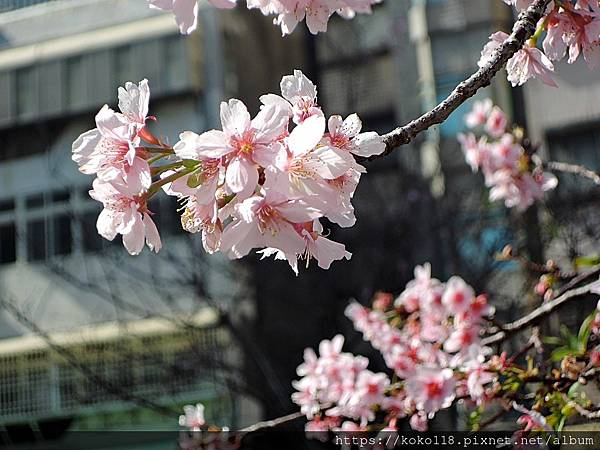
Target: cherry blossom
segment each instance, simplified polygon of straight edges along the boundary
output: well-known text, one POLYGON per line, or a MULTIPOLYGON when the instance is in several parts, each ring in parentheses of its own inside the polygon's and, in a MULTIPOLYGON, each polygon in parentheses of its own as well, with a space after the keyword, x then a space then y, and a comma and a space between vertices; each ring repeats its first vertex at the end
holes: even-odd
POLYGON ((465 115, 465 121, 466 125, 470 128, 476 128, 474 127, 485 125, 489 118, 493 108, 493 104, 491 99, 487 98, 487 99, 475 101, 471 111, 465 115))
MULTIPOLYGON (((165 11, 169 11, 173 13, 178 26, 182 34, 189 34, 197 28, 198 20, 198 10, 199 6, 197 0, 148 0, 150 8, 159 9, 165 11)), ((218 8, 224 8, 229 9, 236 6, 236 0, 208 0, 209 3, 218 8)))
POLYGON ((128 252, 133 255, 139 254, 143 248, 145 242, 151 250, 158 252, 162 246, 159 234, 147 208, 140 198, 126 196, 109 183, 96 179, 93 184, 93 188, 90 192, 90 196, 103 204, 104 208, 97 219, 97 228, 100 235, 107 239, 112 241, 118 233, 123 235, 123 243, 128 252))
MULTIPOLYGON (((314 34, 326 31, 329 18, 336 12, 344 18, 351 19, 358 13, 371 13, 371 6, 383 0, 247 0, 247 7, 250 9, 257 8, 265 15, 275 15, 274 23, 281 27, 283 35, 292 33, 300 21, 305 20, 310 32, 314 34)), ((148 0, 150 7, 172 12, 182 34, 189 34, 197 28, 198 16, 198 5, 197 0, 148 0)), ((236 0, 208 0, 210 4, 218 8, 230 9, 236 6, 236 0)))
POLYGON ((184 411, 184 415, 179 416, 179 425, 187 428, 193 431, 200 431, 205 424, 205 420, 204 413, 205 408, 203 404, 199 403, 195 405, 187 405, 183 407, 184 411))
MULTIPOLYGON (((191 233, 201 233, 204 249, 209 253, 221 251, 231 258, 240 258, 256 247, 263 256, 287 261, 297 274, 300 260, 315 260, 321 268, 328 269, 332 262, 352 257, 345 246, 326 237, 329 231, 323 229, 320 219, 325 218, 344 227, 352 226, 356 221, 351 201, 364 168, 356 162, 355 156, 370 156, 386 151, 383 139, 376 132, 363 132, 360 118, 354 113, 344 120, 334 115, 328 121, 318 104, 316 86, 299 70, 281 80, 281 95, 269 94, 261 97, 262 106, 254 119, 241 100, 233 99, 220 104, 221 130, 210 130, 200 133, 184 130, 174 146, 169 146, 153 135, 146 126, 147 120, 156 118, 148 115, 150 93, 147 79, 137 84, 129 82, 118 90, 120 113, 104 106, 96 116, 97 128, 82 134, 73 144, 73 158, 83 173, 94 175, 123 196, 107 201, 111 205, 131 199, 144 215, 141 222, 146 228, 135 227, 132 235, 123 231, 129 252, 137 255, 143 246, 144 229, 154 249, 161 247, 154 244, 151 215, 145 206, 150 198, 161 191, 177 198, 181 206, 182 228, 191 233)), ((102 235, 110 239, 115 237, 103 227, 102 235)))
POLYGON ((193 151, 198 158, 217 158, 226 157, 227 163, 225 179, 227 187, 234 193, 252 194, 259 180, 258 166, 268 167, 276 165, 279 153, 283 151, 283 147, 274 145, 278 139, 287 129, 287 118, 283 111, 275 105, 271 105, 261 110, 255 118, 251 120, 250 115, 245 105, 237 99, 233 99, 221 104, 221 119, 223 131, 215 130, 208 131, 198 136, 187 136, 195 141, 195 147, 193 151))
POLYGON ((139 194, 148 189, 151 183, 150 169, 146 160, 142 158, 138 148, 140 141, 135 128, 129 120, 123 115, 114 111, 106 105, 96 115, 96 128, 80 135, 72 146, 72 158, 78 165, 81 172, 87 174, 95 174, 103 181, 112 182, 125 193, 133 195, 139 194))
POLYGON ((289 200, 272 189, 262 190, 261 195, 251 197, 236 205, 234 221, 225 228, 221 240, 221 250, 233 258, 239 258, 248 254, 251 249, 268 247, 278 249, 293 267, 297 259, 297 255, 303 253, 306 244, 303 238, 296 230, 294 225, 308 222, 320 217, 324 214, 317 208, 301 200, 289 200))
POLYGON ((458 139, 461 144, 467 162, 473 171, 481 170, 484 175, 486 186, 490 188, 489 195, 490 201, 503 200, 506 206, 510 208, 514 207, 521 211, 526 209, 536 201, 543 198, 544 193, 555 188, 558 182, 557 178, 553 175, 532 164, 531 156, 527 155, 521 143, 522 137, 518 130, 509 133, 504 131, 507 127, 506 115, 496 106, 488 106, 487 110, 483 110, 481 104, 476 103, 467 120, 474 128, 485 123, 484 131, 488 132, 489 136, 482 135, 479 139, 472 133, 458 135, 458 139), (489 122, 498 122, 497 125, 490 125, 489 122))
POLYGON ((317 103, 317 87, 299 70, 295 70, 293 75, 283 76, 280 84, 281 96, 274 94, 267 94, 260 97, 260 101, 264 105, 276 104, 286 111, 289 116, 293 117, 293 121, 297 124, 314 115, 322 116, 323 112, 317 103))
POLYGON ((328 127, 329 133, 325 141, 327 145, 336 149, 345 150, 358 156, 367 157, 382 154, 385 150, 385 143, 382 141, 377 133, 373 132, 360 133, 363 124, 355 113, 342 120, 342 116, 330 116, 328 123, 328 127))
MULTIPOLYGON (((531 78, 538 78, 547 85, 557 87, 551 75, 554 70, 554 66, 545 54, 534 46, 528 41, 508 62, 506 67, 508 75, 508 79, 511 83, 513 87, 522 85, 531 78)), ((510 36, 503 32, 495 32, 490 36, 490 40, 483 50, 478 64, 481 68, 486 65, 500 46, 510 36)))
POLYGON ((414 400, 418 410, 422 411, 430 416, 439 410, 450 406, 455 396, 454 388, 456 384, 454 379, 454 375, 452 369, 442 369, 434 367, 422 367, 411 377, 406 381, 406 389, 408 397, 414 400))

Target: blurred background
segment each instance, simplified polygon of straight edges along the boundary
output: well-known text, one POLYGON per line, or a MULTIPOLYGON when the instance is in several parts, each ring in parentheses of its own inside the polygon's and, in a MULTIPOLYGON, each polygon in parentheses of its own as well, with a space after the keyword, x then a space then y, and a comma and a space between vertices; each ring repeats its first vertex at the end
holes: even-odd
MULTIPOLYGON (((171 15, 148 9, 145 0, 0 0, 0 444, 20 448, 67 448, 68 430, 176 430, 182 404, 205 403, 208 422, 237 428, 295 411, 289 396, 303 349, 342 331, 346 337, 345 349, 371 355, 374 369, 383 369, 383 364, 352 330, 342 311, 352 297, 366 304, 378 289, 399 293, 411 277, 414 265, 430 260, 436 277, 462 276, 480 292, 489 292, 502 320, 509 320, 532 303, 532 278, 519 264, 498 261, 495 255, 509 244, 536 263, 551 258, 561 262, 594 255, 598 246, 598 197, 591 183, 566 176, 546 202, 520 215, 489 201, 481 177, 470 172, 455 138, 472 103, 464 104, 449 120, 391 156, 368 164, 354 201, 358 222, 352 229, 331 228, 331 235, 354 254, 350 262, 336 262, 328 272, 311 265, 296 277, 285 263, 246 258, 235 262, 204 254, 199 238, 182 232, 173 197, 162 196, 152 205, 166 247, 158 254, 129 257, 118 239, 111 243, 98 236, 94 226, 101 207, 88 196, 92 177, 81 175, 70 158, 71 144, 80 133, 94 127, 94 114, 105 103, 115 106, 118 85, 148 77, 152 94, 151 113, 158 118, 152 129, 174 144, 180 131, 219 128, 218 102, 233 97, 243 99, 256 114, 259 94, 278 91, 281 77, 301 68, 318 86, 320 103, 327 114, 359 113, 365 129, 386 132, 431 108, 476 69, 480 51, 491 32, 512 27, 512 10, 499 0, 385 0, 370 16, 360 15, 350 22, 334 16, 327 33, 311 37, 301 24, 294 34, 283 39, 271 19, 243 7, 221 12, 201 2, 200 29, 189 37, 180 36, 171 15)), ((532 80, 523 89, 511 89, 502 74, 476 98, 490 97, 527 130, 545 157, 600 169, 600 75, 579 64, 557 66, 558 91, 532 80)), ((157 436, 140 433, 120 448, 167 449, 157 436)), ((581 321, 585 311, 575 310, 560 319, 565 323, 581 321)), ((115 448, 100 439, 88 449, 115 448)), ((455 416, 446 419, 446 428, 460 426, 455 416)))

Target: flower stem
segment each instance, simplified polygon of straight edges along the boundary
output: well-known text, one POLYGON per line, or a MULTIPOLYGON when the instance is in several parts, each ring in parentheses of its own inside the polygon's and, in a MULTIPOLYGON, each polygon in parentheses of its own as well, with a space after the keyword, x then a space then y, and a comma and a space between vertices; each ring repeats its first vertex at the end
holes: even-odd
POLYGON ((149 189, 147 195, 147 199, 149 199, 159 191, 161 187, 178 179, 194 171, 197 167, 188 167, 183 169, 157 181, 152 184, 149 189))

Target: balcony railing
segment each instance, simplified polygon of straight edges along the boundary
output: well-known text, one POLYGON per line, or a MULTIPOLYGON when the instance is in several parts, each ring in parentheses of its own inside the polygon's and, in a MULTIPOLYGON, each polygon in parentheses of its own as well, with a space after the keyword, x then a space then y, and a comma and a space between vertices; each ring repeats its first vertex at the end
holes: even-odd
POLYGON ((211 323, 214 319, 212 314, 202 314, 197 322, 198 329, 184 330, 168 322, 151 319, 134 322, 126 334, 116 325, 104 325, 79 332, 54 334, 45 339, 33 336, 0 341, 0 426, 64 417, 83 416, 100 412, 107 413, 134 409, 139 398, 162 404, 214 399, 224 394, 224 388, 213 362, 215 355, 223 352, 223 330, 211 323))

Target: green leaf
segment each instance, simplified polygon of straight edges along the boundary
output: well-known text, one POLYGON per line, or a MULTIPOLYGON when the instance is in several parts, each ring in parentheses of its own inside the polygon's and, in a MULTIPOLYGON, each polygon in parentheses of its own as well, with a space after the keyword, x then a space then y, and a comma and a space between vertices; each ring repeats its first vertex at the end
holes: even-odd
POLYGON ((559 347, 553 350, 551 354, 551 359, 556 362, 560 361, 565 357, 572 354, 574 350, 566 346, 562 346, 564 347, 559 347))
POLYGON ((569 398, 573 398, 578 388, 580 387, 580 383, 579 382, 575 382, 569 389, 567 393, 567 395, 569 398))
POLYGON ((561 432, 565 424, 567 418, 565 415, 561 415, 559 422, 556 428, 556 431, 561 432))
POLYGON ((196 188, 201 185, 204 181, 204 176, 201 170, 191 174, 188 178, 187 182, 187 186, 191 188, 196 188))
POLYGON ((600 255, 595 255, 597 256, 588 256, 576 258, 574 262, 576 268, 582 267, 586 267, 595 266, 600 264, 600 255))
POLYGON ((585 319, 581 325, 579 330, 578 337, 580 352, 585 352, 588 342, 591 331, 591 325, 594 319, 596 312, 590 315, 585 319))
POLYGON ((553 336, 547 336, 549 337, 545 337, 542 339, 545 344, 554 345, 565 345, 565 342, 561 338, 553 336))

